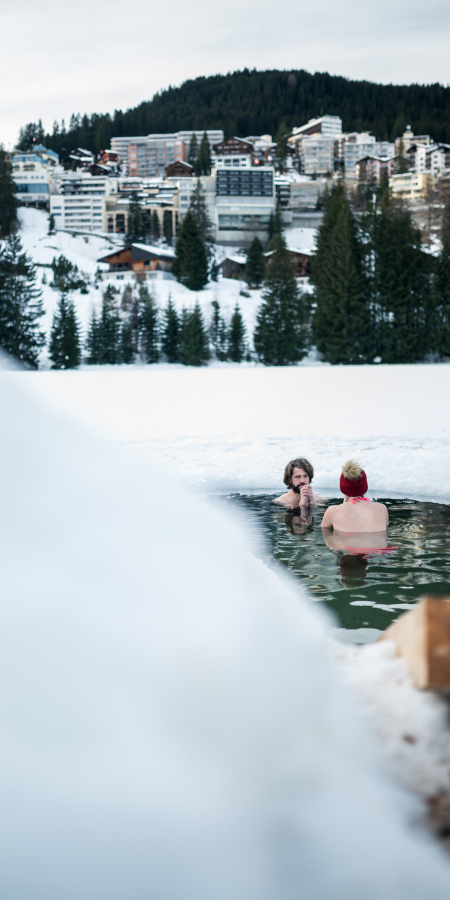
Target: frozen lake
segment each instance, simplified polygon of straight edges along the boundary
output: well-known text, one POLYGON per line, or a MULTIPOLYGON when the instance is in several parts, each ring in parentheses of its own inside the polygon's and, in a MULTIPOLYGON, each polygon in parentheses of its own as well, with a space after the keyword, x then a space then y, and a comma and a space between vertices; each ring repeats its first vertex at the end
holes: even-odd
POLYGON ((198 369, 170 365, 97 367, 80 371, 46 371, 13 373, 6 377, 25 381, 36 397, 53 404, 120 445, 129 456, 151 460, 204 492, 281 492, 283 467, 290 459, 302 455, 311 460, 316 470, 314 488, 336 498, 341 465, 349 458, 356 457, 368 474, 369 491, 383 492, 384 496, 449 502, 450 498, 450 421, 446 399, 450 393, 450 365, 418 365, 344 367, 270 367, 224 364, 198 369))

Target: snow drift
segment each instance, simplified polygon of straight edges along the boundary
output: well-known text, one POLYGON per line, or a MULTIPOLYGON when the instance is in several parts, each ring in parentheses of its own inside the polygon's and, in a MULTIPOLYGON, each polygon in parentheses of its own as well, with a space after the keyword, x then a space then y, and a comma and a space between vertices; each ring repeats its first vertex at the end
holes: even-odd
POLYGON ((211 900, 332 900, 446 898, 450 890, 450 866, 438 850, 404 824, 393 794, 379 773, 377 760, 329 650, 325 614, 250 556, 241 526, 157 472, 125 457, 27 395, 16 374, 0 373, 1 453, 4 472, 1 511, 2 605, 0 635, 0 785, 2 801, 0 892, 8 900, 211 900))

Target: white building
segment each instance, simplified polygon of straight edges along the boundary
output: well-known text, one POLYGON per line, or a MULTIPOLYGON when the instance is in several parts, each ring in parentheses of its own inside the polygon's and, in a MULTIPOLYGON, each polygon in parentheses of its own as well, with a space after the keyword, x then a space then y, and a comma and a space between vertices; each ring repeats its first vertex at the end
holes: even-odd
POLYGON ((117 179, 104 176, 94 176, 87 172, 68 172, 57 176, 57 187, 58 193, 51 196, 50 201, 50 211, 54 216, 56 229, 105 232, 107 230, 106 223, 106 199, 110 194, 117 193, 117 179))
POLYGON ((32 151, 17 151, 12 154, 12 175, 16 185, 16 198, 21 205, 48 206, 51 194, 56 193, 57 187, 54 178, 54 173, 59 161, 58 154, 38 144, 32 151))
POLYGON ((315 119, 310 120, 307 124, 293 129, 290 140, 295 146, 295 139, 300 136, 316 134, 320 134, 327 137, 342 133, 342 119, 338 116, 325 115, 315 119))
POLYGON ((333 136, 325 136, 321 134, 312 134, 301 137, 303 138, 299 142, 299 154, 301 166, 301 171, 306 175, 321 175, 332 174, 334 170, 335 146, 335 140, 333 136))
POLYGON ((414 169, 416 173, 426 172, 436 177, 439 174, 444 174, 450 170, 450 145, 434 143, 429 145, 417 144, 413 144, 409 151, 409 157, 414 159, 414 169))

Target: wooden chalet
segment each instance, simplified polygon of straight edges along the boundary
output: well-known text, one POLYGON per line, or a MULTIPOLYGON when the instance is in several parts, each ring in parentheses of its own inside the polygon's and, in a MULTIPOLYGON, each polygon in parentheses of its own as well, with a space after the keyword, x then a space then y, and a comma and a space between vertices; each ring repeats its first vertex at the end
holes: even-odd
POLYGON ((66 171, 78 168, 87 168, 93 164, 95 159, 94 154, 89 151, 82 148, 73 149, 70 154, 61 161, 63 166, 66 171))
POLYGON ((180 160, 178 160, 173 163, 169 165, 165 168, 165 173, 166 177, 191 177, 195 175, 194 168, 191 164, 180 160))
POLYGON ((246 262, 246 257, 234 255, 225 258, 221 264, 222 271, 225 278, 232 278, 240 280, 244 278, 246 262))
MULTIPOLYGON (((301 277, 309 277, 311 272, 311 259, 313 254, 307 252, 288 249, 287 252, 294 269, 294 274, 296 278, 301 277)), ((265 252, 264 256, 266 268, 270 265, 274 251, 265 252)))
POLYGON ((133 244, 105 256, 97 260, 98 263, 108 263, 110 273, 120 273, 128 271, 132 271, 137 278, 145 279, 146 273, 157 270, 168 271, 170 273, 175 255, 173 250, 160 248, 142 244, 133 244))
POLYGON ((232 137, 224 140, 212 146, 216 156, 234 156, 249 155, 254 152, 254 148, 253 143, 241 139, 236 137, 232 137))

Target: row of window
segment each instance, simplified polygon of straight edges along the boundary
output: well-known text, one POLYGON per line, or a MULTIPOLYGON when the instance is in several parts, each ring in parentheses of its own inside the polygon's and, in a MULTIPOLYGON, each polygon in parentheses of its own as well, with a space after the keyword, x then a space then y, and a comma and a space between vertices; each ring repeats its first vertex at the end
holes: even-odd
POLYGON ((48 184, 44 183, 38 184, 24 183, 26 184, 16 184, 16 193, 31 193, 48 194, 48 184))

